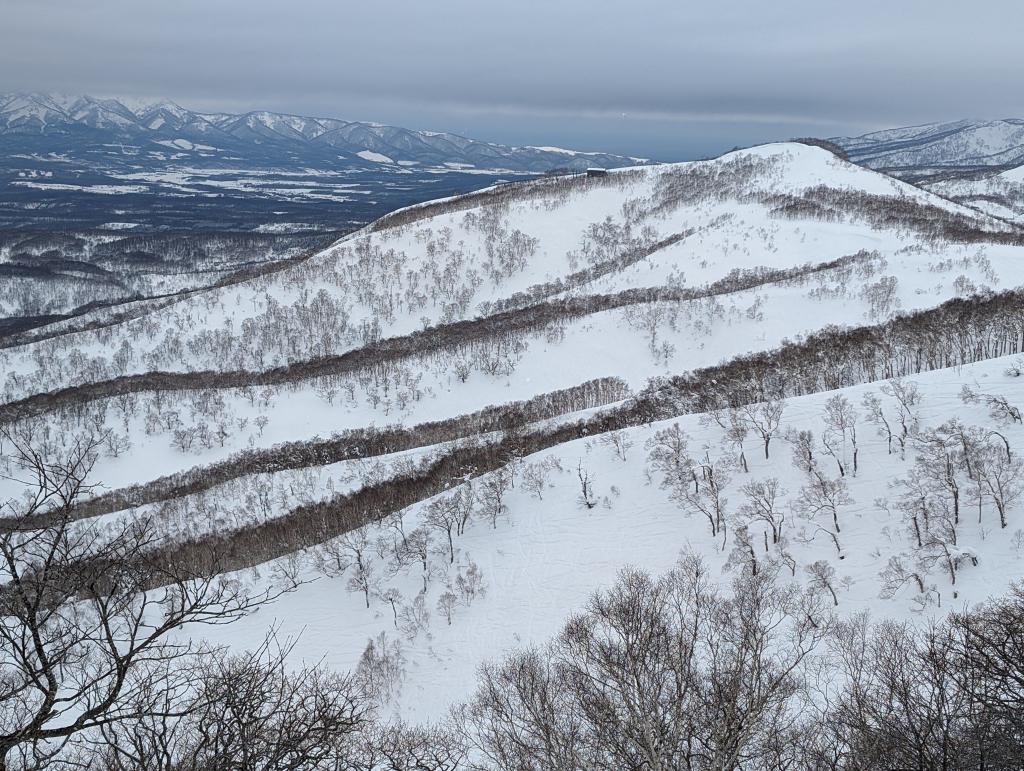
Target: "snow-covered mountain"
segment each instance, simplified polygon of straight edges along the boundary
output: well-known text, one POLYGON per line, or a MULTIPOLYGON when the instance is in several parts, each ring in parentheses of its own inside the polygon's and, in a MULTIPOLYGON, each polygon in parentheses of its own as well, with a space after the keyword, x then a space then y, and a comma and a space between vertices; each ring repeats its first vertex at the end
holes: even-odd
POLYGON ((959 176, 922 183, 928 189, 949 199, 974 208, 987 214, 1017 223, 1024 223, 1024 166, 1019 166, 1003 171, 993 171, 965 176, 959 176))
POLYGON ((537 175, 549 171, 638 165, 640 159, 554 148, 508 147, 447 133, 419 131, 371 123, 260 112, 237 114, 196 112, 170 102, 15 93, 0 95, 0 229, 82 231, 132 228, 136 231, 203 231, 344 232, 363 225, 392 210, 421 201, 468 192, 500 181, 537 175))
MULTIPOLYGON (((772 570, 783 583, 819 592, 843 616, 869 611, 878 618, 925 618, 1002 593, 1024 565, 1024 448, 1021 307, 1024 282, 1024 229, 806 144, 782 143, 733 152, 715 160, 614 170, 605 176, 549 177, 493 187, 398 210, 301 261, 218 287, 100 309, 26 333, 0 350, 0 422, 55 451, 90 430, 102 438, 92 476, 104 484, 75 510, 76 526, 114 530, 126 521, 147 520, 155 533, 154 560, 223 571, 247 586, 268 587, 285 577, 296 585, 284 598, 239 622, 203 632, 239 650, 257 647, 269 628, 296 641, 290 655, 345 671, 361 667, 368 642, 400 654, 380 710, 414 721, 436 719, 473 692, 476 666, 522 645, 541 643, 627 564, 661 573, 685 550, 700 554, 722 582, 743 571, 772 570)), ((297 135, 317 130, 310 123, 288 122, 297 135)))
POLYGON ((240 162, 257 160, 271 168, 322 167, 330 169, 387 165, 528 172, 542 172, 557 168, 582 169, 589 166, 616 167, 635 165, 645 160, 595 152, 589 153, 557 148, 513 147, 473 140, 449 133, 419 131, 372 123, 254 111, 242 114, 206 113, 188 110, 166 100, 150 101, 125 100, 32 93, 0 93, 0 136, 5 147, 14 143, 13 137, 51 137, 51 151, 72 157, 87 150, 72 143, 76 140, 92 142, 92 152, 101 147, 123 150, 126 143, 133 146, 136 163, 171 150, 198 163, 237 166, 240 162))
POLYGON ((991 121, 964 120, 885 130, 854 137, 836 137, 831 139, 847 152, 851 161, 907 179, 917 179, 989 169, 1007 169, 1024 164, 1024 121, 1016 118, 991 121))

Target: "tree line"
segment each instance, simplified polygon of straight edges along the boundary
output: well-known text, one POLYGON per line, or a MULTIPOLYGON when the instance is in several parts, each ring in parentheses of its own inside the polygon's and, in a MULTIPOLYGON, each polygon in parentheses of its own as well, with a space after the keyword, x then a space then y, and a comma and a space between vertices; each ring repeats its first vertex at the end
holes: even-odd
POLYGON ((848 330, 830 329, 772 352, 747 356, 685 375, 656 381, 623 403, 583 420, 529 431, 516 420, 507 420, 504 434, 494 441, 461 446, 404 475, 329 500, 295 508, 283 516, 226 534, 215 534, 164 547, 167 559, 180 560, 200 571, 219 561, 234 569, 247 567, 314 545, 437 494, 471 477, 491 472, 507 464, 510 458, 528 455, 568 441, 678 416, 773 402, 788 397, 883 380, 1021 351, 1024 317, 1018 292, 951 300, 938 308, 900 316, 882 325, 848 330))
POLYGON ((0 406, 0 422, 7 422, 55 410, 61 406, 145 391, 179 391, 200 388, 235 388, 291 383, 312 378, 349 373, 390 362, 458 348, 482 341, 501 341, 528 332, 540 331, 579 317, 638 304, 692 301, 783 282, 801 281, 808 277, 872 259, 872 253, 862 252, 818 265, 807 265, 789 269, 768 269, 734 270, 727 276, 706 287, 696 288, 673 287, 630 289, 615 293, 542 302, 523 308, 502 311, 480 318, 433 326, 407 335, 374 341, 347 352, 260 371, 201 371, 186 373, 152 371, 96 381, 17 399, 0 406))
POLYGON ((630 391, 622 379, 611 377, 588 381, 577 386, 540 395, 529 400, 489 407, 473 413, 409 427, 364 428, 344 432, 329 439, 291 442, 264 449, 244 451, 223 462, 199 467, 137 485, 99 494, 77 501, 70 515, 75 519, 84 519, 169 499, 192 495, 242 476, 329 465, 347 460, 365 459, 438 444, 496 431, 517 431, 529 424, 572 412, 601 406, 627 398, 630 391))

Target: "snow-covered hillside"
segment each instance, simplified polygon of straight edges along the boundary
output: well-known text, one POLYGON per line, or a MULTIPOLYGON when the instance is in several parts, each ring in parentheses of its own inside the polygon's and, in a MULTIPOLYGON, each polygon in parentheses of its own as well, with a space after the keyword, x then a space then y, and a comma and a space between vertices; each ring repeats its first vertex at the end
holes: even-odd
POLYGON ((945 197, 976 209, 981 212, 1012 222, 1019 223, 1024 222, 1024 166, 1018 166, 1004 171, 966 176, 928 183, 927 188, 945 197))
MULTIPOLYGON (((356 669, 370 638, 402 656, 385 710, 413 720, 432 719, 471 693, 476 665, 522 643, 542 641, 627 563, 662 572, 687 548, 728 577, 756 565, 819 592, 844 615, 867 609, 880 617, 915 618, 963 606, 1003 590, 1024 564, 1021 294, 1024 277, 1024 234, 1016 224, 845 161, 821 148, 787 142, 734 152, 712 161, 621 169, 604 176, 539 179, 403 209, 284 269, 216 288, 98 311, 37 329, 0 351, 3 426, 55 453, 86 433, 102 438, 92 476, 104 484, 74 510, 75 527, 112 531, 127 520, 152 520, 155 559, 228 572, 254 587, 296 583, 294 590, 252 617, 205 633, 240 649, 257 646, 270 626, 297 640, 293 657, 356 669)), ((5 479, 0 499, 16 488, 5 479)))
POLYGON ((1024 121, 1016 119, 976 121, 963 120, 879 131, 856 137, 838 137, 831 140, 843 148, 854 162, 906 178, 915 179, 967 170, 1017 167, 1024 161, 1024 121))
MULTIPOLYGON (((878 396, 889 419, 898 424, 897 399, 884 393, 885 384, 872 384, 788 400, 767 460, 755 436, 742 442, 749 472, 732 466, 737 447, 708 415, 689 415, 591 438, 578 439, 517 460, 501 511, 492 524, 488 507, 492 475, 448 493, 474 493, 481 508, 464 535, 456 537, 454 563, 431 506, 445 496, 409 507, 397 518, 366 529, 367 553, 378 538, 393 542, 399 520, 407 535, 430 535, 431 560, 425 581, 421 563, 371 558, 374 586, 398 591, 399 610, 418 597, 426 582, 425 606, 432 617, 418 628, 410 617, 395 619, 390 602, 376 597, 367 609, 359 587, 346 586, 349 576, 326 576, 318 567, 326 554, 354 548, 352 536, 304 553, 301 577, 308 581, 280 606, 268 609, 284 635, 298 639, 297 653, 345 671, 356 667, 367 641, 383 633, 400 643, 405 656, 405 676, 392 707, 403 718, 426 722, 473 693, 477 666, 521 645, 542 644, 558 632, 568 613, 579 611, 595 589, 609 586, 624 566, 641 566, 655 574, 670 570, 682 551, 698 553, 727 580, 754 558, 764 569, 776 562, 788 581, 808 582, 806 568, 823 559, 835 572, 832 582, 841 614, 869 611, 877 616, 914 619, 972 605, 1004 591, 1024 570, 1024 500, 1014 497, 1009 527, 1001 529, 997 509, 985 498, 980 508, 964 482, 956 543, 933 540, 953 514, 932 502, 931 546, 916 548, 910 511, 931 457, 925 447, 942 425, 955 418, 965 426, 994 426, 986 406, 963 404, 961 388, 997 392, 1014 404, 1024 404, 1024 379, 1004 373, 1021 362, 1014 357, 923 374, 903 382, 917 389, 913 429, 917 436, 902 453, 896 443, 890 453, 882 425, 870 423, 863 399, 878 396), (669 485, 651 455, 678 426, 694 460, 714 464, 731 533, 712 534, 708 519, 669 485), (840 458, 829 457, 821 439, 829 434, 826 405, 836 398, 846 399, 856 410, 858 470, 853 474, 851 437, 834 442, 840 458), (482 575, 485 594, 458 602, 448 620, 441 600, 474 566, 482 575), (771 526, 749 513, 756 494, 763 495, 766 483, 775 487, 775 515, 786 546, 771 544, 771 526), (821 478, 842 485, 837 494, 838 535, 827 505, 812 514, 821 478), (800 431, 811 431, 815 461, 811 472, 797 460, 800 444, 782 437, 800 431), (594 508, 581 504, 580 467, 592 478, 594 508), (739 527, 752 545, 752 556, 736 540, 739 527), (948 572, 944 546, 957 565, 954 577, 948 572), (921 577, 925 592, 917 590, 914 573, 921 577), (796 575, 781 561, 793 560, 796 575)), ((269 619, 254 616, 216 636, 218 640, 252 648, 263 637, 269 619)), ((1017 454, 1024 446, 1024 426, 997 424, 1017 454)))

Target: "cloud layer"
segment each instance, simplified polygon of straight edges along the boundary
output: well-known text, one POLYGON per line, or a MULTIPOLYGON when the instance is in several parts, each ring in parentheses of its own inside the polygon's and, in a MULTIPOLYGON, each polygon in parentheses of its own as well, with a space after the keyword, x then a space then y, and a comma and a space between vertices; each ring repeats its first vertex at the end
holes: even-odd
POLYGON ((1024 116, 1019 86, 1024 63, 1018 36, 1024 27, 1024 4, 1003 0, 970 5, 949 0, 864 0, 857 4, 779 0, 773 2, 660 0, 516 0, 395 1, 376 4, 321 0, 285 4, 263 0, 179 0, 172 3, 141 3, 136 0, 5 0, 0 27, 0 90, 43 89, 106 95, 167 96, 193 107, 264 108, 395 123, 411 127, 460 131, 484 139, 514 143, 565 144, 670 159, 696 157, 750 142, 809 134, 857 133, 885 126, 968 117, 1024 116))

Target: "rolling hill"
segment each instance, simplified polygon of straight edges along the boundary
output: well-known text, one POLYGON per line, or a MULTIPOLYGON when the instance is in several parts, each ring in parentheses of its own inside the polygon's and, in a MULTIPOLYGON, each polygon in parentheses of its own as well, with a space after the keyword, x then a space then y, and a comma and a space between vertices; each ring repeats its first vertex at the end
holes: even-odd
MULTIPOLYGON (((270 627, 294 640, 293 659, 358 670, 369 640, 390 640, 401 652, 400 676, 380 699, 382 712, 416 722, 434 720, 473 693, 476 666, 522 645, 541 643, 627 564, 667 571, 683 550, 701 555, 723 582, 742 571, 775 570, 783 582, 817 591, 845 618, 865 610, 880 618, 928 618, 1002 592, 1019 573, 1024 549, 1021 488, 1022 398, 1024 232, 1019 225, 841 159, 821 147, 786 142, 739 151, 708 161, 618 169, 602 177, 541 177, 400 209, 281 269, 214 287, 92 311, 13 336, 0 351, 0 423, 57 455, 84 433, 102 437, 91 476, 102 484, 74 509, 75 526, 111 533, 127 520, 149 522, 154 560, 225 574, 256 588, 290 582, 291 592, 256 615, 202 634, 240 650, 256 647, 270 627)), ((136 120, 112 107, 89 114, 102 124, 136 120)), ((289 123, 275 132, 311 133, 308 123, 289 123)), ((170 109, 149 121, 178 121, 170 109)))

